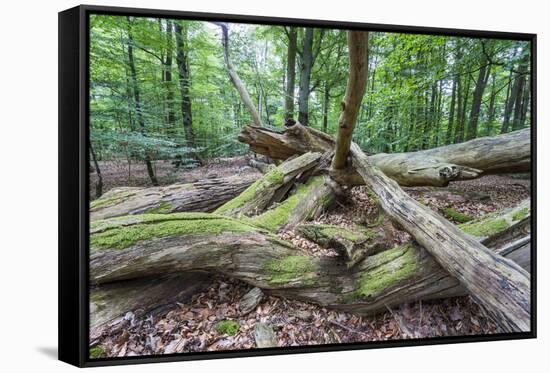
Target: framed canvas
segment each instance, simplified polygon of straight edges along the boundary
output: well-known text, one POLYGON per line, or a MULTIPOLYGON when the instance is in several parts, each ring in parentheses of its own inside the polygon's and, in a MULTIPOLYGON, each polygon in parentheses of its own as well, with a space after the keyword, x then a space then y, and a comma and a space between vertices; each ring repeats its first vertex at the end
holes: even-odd
POLYGON ((59 359, 81 367, 122 364, 531 338, 536 337, 536 157, 536 35, 513 33, 92 6, 80 6, 59 13, 59 359))

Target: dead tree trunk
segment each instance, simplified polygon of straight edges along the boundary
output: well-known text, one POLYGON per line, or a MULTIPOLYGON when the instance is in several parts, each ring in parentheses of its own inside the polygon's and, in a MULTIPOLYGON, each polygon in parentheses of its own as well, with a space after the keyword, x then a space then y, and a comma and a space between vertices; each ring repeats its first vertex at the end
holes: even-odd
MULTIPOLYGON (((465 142, 416 152, 400 153, 382 153, 369 156, 369 161, 387 175, 403 186, 446 186, 451 181, 472 179, 489 174, 520 172, 529 172, 531 163, 530 144, 530 128, 498 136, 479 138, 465 142)), ((296 124, 282 132, 250 126, 243 129, 239 137, 240 141, 249 145, 252 151, 277 159, 284 159, 310 151, 317 152, 325 152, 334 150, 334 141, 332 137, 314 129, 296 124)), ((341 181, 349 185, 360 185, 364 183, 361 178, 353 169, 340 174, 341 181)))
POLYGON ((232 62, 230 58, 229 45, 229 37, 228 28, 225 23, 215 23, 221 28, 222 32, 222 40, 224 55, 224 59, 227 67, 228 73, 232 83, 239 94, 253 121, 256 126, 263 126, 260 115, 254 105, 242 81, 236 71, 232 62))
POLYGON ((352 155, 355 168, 378 197, 383 208, 401 227, 412 235, 435 259, 442 267, 461 282, 474 298, 487 312, 491 319, 507 332, 530 330, 530 313, 531 309, 530 277, 528 273, 512 261, 494 253, 469 236, 464 234, 455 226, 428 208, 415 201, 395 183, 370 163, 367 157, 357 145, 352 144, 352 155))
POLYGON ((245 177, 239 175, 225 178, 205 179, 190 183, 179 183, 161 187, 140 188, 134 187, 129 187, 113 189, 106 193, 100 198, 91 202, 90 207, 90 220, 97 220, 120 216, 149 213, 166 214, 174 212, 209 212, 213 211, 228 201, 236 197, 254 182, 256 178, 252 176, 245 177))
MULTIPOLYGON (((182 213, 163 216, 145 215, 92 222, 90 263, 92 288, 92 301, 97 307, 92 309, 95 326, 135 308, 152 309, 170 302, 179 296, 174 288, 187 294, 186 287, 180 287, 180 274, 195 271, 223 274, 259 287, 272 294, 305 301, 360 314, 371 314, 402 303, 428 299, 433 299, 466 294, 466 289, 452 277, 422 248, 415 245, 392 247, 390 243, 393 239, 383 240, 381 230, 370 231, 365 228, 362 236, 349 235, 339 227, 332 227, 337 233, 333 239, 346 235, 347 239, 375 243, 386 242, 388 246, 381 247, 350 267, 342 264, 348 260, 347 255, 321 258, 310 256, 254 224, 254 219, 245 222, 228 217, 199 213, 182 213), (157 300, 160 293, 164 299, 158 302, 148 300, 150 296, 157 300), (110 294, 116 294, 117 303, 112 303, 110 294)), ((461 226, 464 231, 474 235, 492 249, 508 257, 514 257, 529 269, 529 201, 518 206, 461 226)))

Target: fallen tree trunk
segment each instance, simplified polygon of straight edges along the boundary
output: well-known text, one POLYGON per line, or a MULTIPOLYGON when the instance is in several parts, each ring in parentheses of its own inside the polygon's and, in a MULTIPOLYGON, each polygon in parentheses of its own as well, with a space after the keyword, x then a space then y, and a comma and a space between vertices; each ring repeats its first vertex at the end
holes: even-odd
POLYGON ((400 188, 398 184, 373 165, 368 158, 356 144, 352 144, 351 151, 354 166, 366 183, 380 199, 380 203, 385 212, 405 230, 434 257, 437 262, 466 288, 479 305, 483 307, 491 319, 507 332, 530 331, 531 294, 529 273, 513 262, 494 253, 433 211, 417 202, 400 188))
MULTIPOLYGON (((466 290, 456 279, 447 274, 424 249, 413 245, 394 247, 367 257, 349 269, 345 264, 345 258, 339 257, 318 258, 306 254, 264 230, 253 225, 228 217, 199 213, 182 213, 167 215, 145 215, 92 222, 90 268, 90 279, 94 286, 115 286, 118 281, 144 278, 191 271, 205 271, 234 277, 265 290, 272 294, 301 300, 360 314, 376 312, 403 303, 465 294, 466 290)), ((505 232, 510 234, 520 227, 522 234, 526 234, 524 223, 530 219, 529 204, 525 204, 468 224, 466 230, 474 234, 489 232, 493 238, 505 232)), ((505 255, 524 259, 529 256, 528 244, 506 249, 505 255)), ((502 242, 497 246, 490 246, 495 250, 502 250, 507 244, 502 242)), ((131 284, 134 280, 118 284, 131 284)), ((142 291, 144 297, 149 291, 142 291)))
MULTIPOLYGON (((478 138, 467 142, 422 151, 406 153, 377 154, 368 156, 368 160, 385 174, 403 186, 446 186, 451 181, 474 179, 486 174, 524 172, 530 171, 530 128, 493 137, 478 138)), ((238 138, 242 142, 248 144, 252 151, 277 159, 284 159, 310 151, 323 153, 334 149, 335 142, 331 136, 309 127, 296 124, 280 132, 261 127, 249 126, 243 129, 238 138)), ((361 185, 365 183, 355 170, 344 170, 334 175, 341 183, 349 185, 361 185)))
POLYGON ((179 183, 161 187, 140 188, 130 187, 112 189, 100 198, 91 202, 90 207, 90 220, 97 220, 120 216, 151 213, 194 212, 211 212, 226 202, 236 197, 254 182, 256 177, 252 175, 242 176, 238 175, 225 178, 217 178, 200 180, 192 183, 179 183))
POLYGON ((90 339, 98 338, 103 326, 115 323, 124 323, 123 317, 129 312, 137 315, 142 314, 154 315, 162 312, 165 307, 170 307, 177 302, 187 302, 192 295, 206 287, 211 276, 205 273, 178 273, 166 275, 107 284, 101 287, 90 287, 90 339))

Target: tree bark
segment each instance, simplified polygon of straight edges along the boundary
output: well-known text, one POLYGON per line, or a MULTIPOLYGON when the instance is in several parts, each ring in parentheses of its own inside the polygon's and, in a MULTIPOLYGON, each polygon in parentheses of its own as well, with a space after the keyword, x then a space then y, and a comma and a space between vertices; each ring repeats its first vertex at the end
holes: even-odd
POLYGON ((92 221, 120 216, 148 213, 161 213, 166 214, 176 212, 211 212, 241 193, 255 181, 256 177, 236 175, 231 177, 199 180, 195 182, 173 184, 168 186, 144 188, 130 187, 111 189, 100 198, 92 202, 90 208, 90 217, 92 221))
POLYGON ((481 103, 490 72, 491 68, 490 64, 488 65, 486 57, 481 59, 481 65, 475 87, 474 92, 468 126, 466 136, 466 140, 470 140, 477 137, 479 116, 480 114, 481 103))
POLYGON ((347 158, 361 102, 365 93, 368 71, 368 33, 359 31, 348 31, 347 35, 349 52, 349 77, 347 83, 345 96, 342 102, 342 111, 339 117, 334 156, 331 167, 334 169, 341 169, 345 167, 347 162, 347 158))
POLYGON ((298 121, 306 126, 308 125, 309 115, 309 107, 310 81, 313 62, 313 34, 314 30, 311 28, 305 28, 303 42, 303 48, 301 56, 299 92, 298 106, 299 110, 298 121))
MULTIPOLYGON (((293 299, 297 299, 360 314, 371 314, 402 303, 461 295, 467 292, 456 279, 447 274, 423 248, 413 245, 386 247, 384 251, 371 253, 352 267, 342 265, 343 257, 314 257, 306 254, 262 229, 228 217, 195 213, 191 214, 175 214, 169 219, 148 220, 145 227, 143 222, 134 218, 98 221, 92 226, 90 267, 93 289, 100 290, 110 286, 117 290, 119 285, 145 289, 142 293, 118 291, 113 311, 103 311, 110 315, 125 313, 118 304, 141 304, 131 299, 136 296, 161 293, 170 301, 169 291, 159 289, 149 292, 149 286, 154 287, 156 282, 151 282, 151 276, 160 276, 159 282, 166 276, 195 271, 223 274, 246 282, 271 294, 293 299), (112 237, 129 229, 158 228, 172 221, 188 225, 184 233, 167 236, 144 236, 124 248, 96 247, 98 234, 112 237)), ((508 223, 496 225, 490 238, 476 237, 493 250, 509 257, 516 257, 529 269, 529 201, 512 208, 461 227, 466 231, 478 233, 485 224, 502 219, 508 223)), ((182 292, 186 287, 175 287, 182 292)), ((372 240, 379 240, 378 236, 372 236, 372 240)), ((110 300, 103 305, 110 307, 110 300)))
POLYGON ((195 145, 194 133, 192 123, 192 112, 190 92, 190 84, 191 86, 189 66, 188 55, 186 50, 187 36, 187 26, 182 27, 179 22, 175 21, 176 47, 176 60, 178 67, 181 98, 181 103, 182 123, 187 145, 188 146, 194 149, 195 145))
POLYGON ((513 262, 495 254, 475 240, 462 232, 452 224, 425 206, 421 205, 409 196, 394 182, 372 164, 360 148, 353 143, 352 152, 354 165, 367 184, 379 198, 385 212, 416 239, 448 273, 457 279, 470 293, 477 303, 483 307, 491 319, 504 330, 510 332, 529 331, 531 306, 530 279, 529 273, 513 262))
POLYGON ((215 23, 222 29, 222 41, 224 54, 224 58, 230 79, 235 88, 239 94, 255 125, 261 127, 263 126, 260 115, 253 103, 244 84, 237 73, 230 58, 229 45, 229 37, 228 26, 223 23, 215 23))
MULTIPOLYGON (((132 87, 134 98, 134 104, 137 118, 140 128, 142 134, 145 135, 145 122, 143 117, 139 87, 137 79, 137 74, 134 59, 134 41, 132 31, 132 19, 128 15, 127 20, 127 26, 128 38, 127 49, 128 59, 131 75, 132 87)), ((157 187, 158 181, 154 172, 149 154, 145 153, 145 161, 148 174, 152 184, 157 187)))
MULTIPOLYGON (((383 172, 403 186, 446 186, 450 181, 471 179, 489 174, 517 172, 529 172, 531 163, 530 148, 530 129, 526 129, 499 136, 475 139, 464 143, 450 145, 423 151, 405 153, 377 154, 368 157, 371 162, 383 172)), ((331 136, 311 128, 295 124, 281 133, 268 129, 248 126, 239 134, 239 140, 249 145, 252 151, 268 156, 273 159, 284 159, 310 151, 315 152, 326 152, 334 150, 334 141, 331 136)), ((341 172, 340 182, 350 185, 362 185, 362 180, 355 171, 341 172)))
POLYGON ((297 29, 294 27, 288 27, 288 42, 287 59, 286 82, 285 111, 284 120, 293 119, 294 113, 294 99, 295 81, 296 71, 295 67, 296 63, 297 43, 297 29))
POLYGON ((96 184, 96 189, 95 196, 96 198, 100 198, 103 193, 103 180, 101 172, 92 143, 90 142, 90 153, 92 157, 92 160, 94 164, 94 167, 98 180, 96 184))

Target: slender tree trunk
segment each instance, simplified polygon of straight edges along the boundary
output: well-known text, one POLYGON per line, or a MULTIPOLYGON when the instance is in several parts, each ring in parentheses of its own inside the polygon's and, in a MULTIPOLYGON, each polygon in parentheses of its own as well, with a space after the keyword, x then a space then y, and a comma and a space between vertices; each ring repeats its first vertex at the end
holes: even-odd
POLYGON ((525 85, 525 90, 523 96, 524 98, 522 104, 522 110, 520 122, 520 128, 524 128, 526 124, 527 117, 527 113, 529 112, 530 101, 531 93, 530 95, 531 87, 531 79, 527 78, 527 82, 525 85))
POLYGON ((487 58, 484 56, 481 60, 481 67, 479 71, 474 91, 469 120, 466 136, 466 141, 477 137, 478 126, 481 104, 484 92, 490 72, 491 68, 487 63, 487 58))
POLYGON ((485 134, 485 136, 491 136, 492 134, 492 128, 494 120, 495 114, 495 103, 497 94, 496 89, 496 72, 493 72, 492 76, 490 101, 489 103, 487 119, 485 134))
POLYGON ((456 97, 457 85, 457 78, 455 77, 452 84, 451 103, 450 102, 449 120, 446 135, 446 139, 445 143, 448 144, 452 143, 453 133, 453 127, 455 116, 456 97))
POLYGON ((95 171, 97 175, 98 179, 98 181, 96 184, 96 189, 95 196, 96 198, 100 198, 103 193, 103 180, 101 172, 95 153, 92 143, 90 141, 90 151, 94 165, 95 171))
POLYGON ((190 91, 190 83, 191 85, 187 47, 187 25, 183 26, 178 22, 175 22, 176 46, 176 62, 178 66, 180 91, 181 95, 181 109, 183 130, 184 130, 187 146, 194 148, 195 144, 194 134, 192 124, 192 113, 190 91))
MULTIPOLYGON (((134 41, 131 28, 132 24, 132 19, 128 15, 127 19, 128 25, 128 39, 127 50, 133 90, 134 96, 134 102, 137 119, 140 127, 141 132, 144 136, 146 135, 145 124, 142 111, 139 88, 137 80, 137 74, 134 59, 134 54, 133 49, 134 41)), ((155 174, 149 154, 145 151, 145 162, 148 174, 152 184, 156 186, 159 184, 155 174)))
POLYGON ((526 67, 527 60, 523 60, 519 67, 517 82, 517 93, 515 94, 514 107, 514 114, 512 124, 512 130, 516 130, 521 128, 521 119, 523 110, 522 108, 524 91, 526 78, 526 74, 527 66, 526 67))
POLYGON ((284 120, 292 119, 294 115, 294 93, 295 87, 296 65, 297 41, 297 29, 294 27, 289 27, 288 34, 287 66, 286 75, 286 85, 285 108, 285 113, 284 120))
POLYGON ((163 79, 166 89, 166 105, 167 107, 166 122, 168 126, 171 130, 175 130, 175 126, 176 118, 174 108, 174 93, 172 85, 172 74, 173 52, 173 25, 170 20, 166 20, 166 43, 167 47, 166 52, 166 58, 165 58, 163 79))
POLYGON ((345 96, 342 102, 342 111, 338 123, 338 129, 335 146, 335 151, 331 166, 334 169, 343 169, 347 163, 347 158, 358 113, 366 88, 368 69, 368 32, 349 31, 347 36, 349 52, 349 75, 347 83, 345 96))
POLYGON ((463 97, 461 108, 461 113, 460 120, 457 125, 457 130, 455 136, 455 143, 459 143, 464 141, 464 136, 466 121, 466 114, 467 110, 470 87, 471 78, 467 75, 466 80, 467 80, 465 88, 462 94, 462 99, 463 97))
POLYGON ((323 132, 327 133, 328 127, 328 117, 330 98, 330 86, 326 81, 325 83, 324 91, 323 112, 323 132))
POLYGON ((313 62, 313 53, 312 49, 313 45, 313 34, 314 30, 311 28, 305 28, 303 43, 303 48, 301 58, 301 70, 299 92, 299 101, 298 99, 299 112, 298 121, 302 124, 307 126, 309 118, 309 103, 310 85, 311 73, 313 62))

